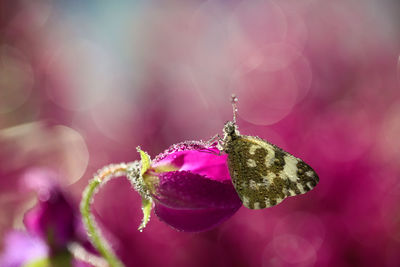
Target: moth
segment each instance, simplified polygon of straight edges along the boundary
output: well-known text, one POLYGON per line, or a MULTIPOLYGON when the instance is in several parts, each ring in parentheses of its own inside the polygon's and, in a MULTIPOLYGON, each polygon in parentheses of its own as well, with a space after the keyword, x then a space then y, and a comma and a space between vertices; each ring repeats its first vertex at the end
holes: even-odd
POLYGON ((251 209, 261 209, 270 207, 278 204, 288 197, 303 194, 313 189, 319 183, 319 177, 311 167, 302 160, 294 156, 280 148, 258 137, 254 136, 240 135, 236 121, 236 107, 237 97, 232 95, 233 116, 233 120, 226 123, 223 129, 224 137, 219 143, 220 150, 225 152, 228 156, 228 166, 230 175, 234 186, 244 206, 251 209))

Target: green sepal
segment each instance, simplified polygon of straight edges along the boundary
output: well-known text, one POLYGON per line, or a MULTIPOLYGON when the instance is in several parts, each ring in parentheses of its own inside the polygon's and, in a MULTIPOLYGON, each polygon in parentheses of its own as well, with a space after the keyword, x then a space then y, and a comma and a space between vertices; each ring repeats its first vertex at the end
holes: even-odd
POLYGON ((143 178, 143 176, 150 167, 151 165, 151 161, 150 156, 139 147, 137 147, 137 151, 140 153, 141 159, 141 169, 140 174, 143 178))
MULTIPOLYGON (((142 196, 142 204, 143 218, 141 223, 138 229, 141 233, 143 231, 150 219, 151 211, 153 206, 153 202, 151 198, 152 197, 142 196)), ((137 147, 137 150, 140 154, 141 158, 141 162, 140 177, 144 184, 146 187, 146 183, 144 179, 144 174, 150 169, 151 165, 151 160, 149 155, 145 152, 140 149, 140 147, 137 147)))
POLYGON ((153 203, 152 199, 142 197, 142 204, 143 218, 141 223, 138 229, 141 233, 146 226, 150 219, 151 212, 153 204, 153 203))

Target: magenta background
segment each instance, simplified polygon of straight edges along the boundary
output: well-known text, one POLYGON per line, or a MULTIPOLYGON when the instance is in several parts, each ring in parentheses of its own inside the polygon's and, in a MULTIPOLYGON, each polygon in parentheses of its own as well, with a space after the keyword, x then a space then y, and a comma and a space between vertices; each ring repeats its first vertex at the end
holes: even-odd
POLYGON ((153 216, 144 233, 135 231, 141 220, 140 199, 124 179, 112 181, 98 194, 95 205, 99 221, 128 266, 400 266, 400 97, 398 60, 400 48, 400 4, 394 0, 338 1, 307 0, 243 1, 179 1, 99 1, 0 1, 0 241, 11 228, 21 228, 23 213, 34 205, 34 194, 27 191, 21 179, 30 167, 51 168, 65 178, 61 182, 77 201, 91 174, 106 164, 140 159, 135 147, 139 145, 153 157, 172 144, 186 140, 207 139, 221 131, 224 123, 232 117, 229 99, 232 92, 239 96, 239 127, 242 134, 257 135, 278 145, 309 163, 320 176, 320 184, 311 193, 286 200, 276 207, 257 211, 242 208, 229 220, 213 230, 197 234, 176 232, 153 216))

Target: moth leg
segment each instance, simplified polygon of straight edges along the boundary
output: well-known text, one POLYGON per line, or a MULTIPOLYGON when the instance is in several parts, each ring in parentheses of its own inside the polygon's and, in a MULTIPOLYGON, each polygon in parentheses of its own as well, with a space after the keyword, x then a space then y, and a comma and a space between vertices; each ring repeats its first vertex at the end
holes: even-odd
POLYGON ((216 152, 209 149, 202 149, 198 151, 206 153, 208 153, 219 156, 221 155, 221 151, 216 152))
POLYGON ((223 140, 219 134, 217 134, 215 135, 209 139, 206 143, 207 145, 211 145, 215 143, 215 142, 219 142, 218 143, 222 141, 223 140))
POLYGON ((209 146, 210 146, 217 142, 217 147, 219 151, 220 152, 216 153, 213 151, 208 151, 211 153, 220 156, 222 151, 221 148, 223 147, 222 144, 223 140, 219 134, 216 134, 207 141, 204 143, 209 146))

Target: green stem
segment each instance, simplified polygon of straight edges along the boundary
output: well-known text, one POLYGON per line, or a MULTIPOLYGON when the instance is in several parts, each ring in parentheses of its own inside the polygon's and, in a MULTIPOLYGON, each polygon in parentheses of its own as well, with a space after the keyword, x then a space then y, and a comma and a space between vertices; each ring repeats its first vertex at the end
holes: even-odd
POLYGON ((123 263, 119 260, 112 250, 110 246, 107 242, 102 235, 100 230, 96 223, 91 211, 91 205, 94 196, 97 192, 100 186, 101 186, 108 182, 110 179, 121 176, 126 176, 128 173, 128 165, 124 163, 110 165, 98 171, 97 175, 94 176, 84 191, 81 202, 80 209, 82 215, 83 221, 89 236, 91 242, 108 263, 110 267, 124 267, 123 263))
POLYGON ((102 257, 94 254, 90 252, 80 244, 77 242, 73 242, 69 244, 68 245, 68 251, 72 254, 74 258, 80 261, 81 261, 91 265, 89 266, 103 267, 108 265, 107 261, 102 257))

